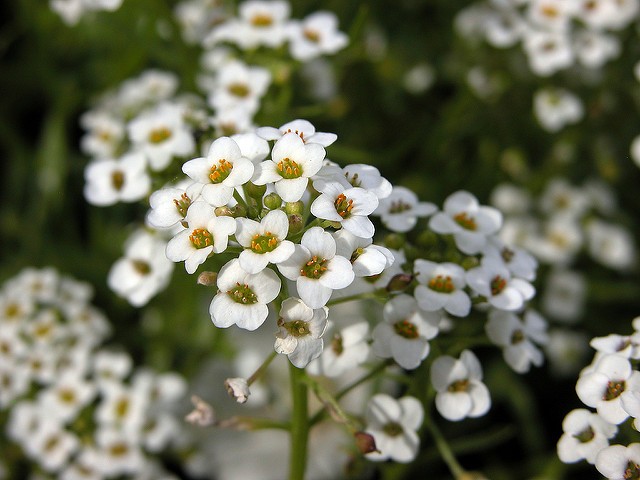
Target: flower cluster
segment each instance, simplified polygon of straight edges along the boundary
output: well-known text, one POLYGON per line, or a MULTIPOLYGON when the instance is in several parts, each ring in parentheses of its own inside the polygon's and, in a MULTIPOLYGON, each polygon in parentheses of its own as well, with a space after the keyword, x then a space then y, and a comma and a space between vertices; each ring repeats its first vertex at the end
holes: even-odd
MULTIPOLYGON (((8 437, 20 447, 22 452, 45 472, 65 478, 112 478, 124 475, 145 475, 158 478, 166 473, 154 456, 177 444, 182 428, 173 410, 185 393, 186 383, 175 373, 157 374, 145 369, 132 369, 132 358, 126 353, 100 347, 110 329, 110 325, 103 315, 89 303, 93 292, 89 285, 59 274, 53 269, 38 270, 29 268, 5 283, 0 293, 0 382, 3 387, 0 393, 0 409, 8 412, 7 424, 2 425, 8 437)), ((6 464, 11 470, 15 465, 6 464)))
POLYGON ((629 335, 612 334, 592 339, 591 346, 597 351, 592 363, 583 369, 576 384, 576 391, 581 401, 596 412, 583 408, 574 410, 565 417, 563 424, 563 434, 557 445, 558 456, 564 463, 572 463, 584 460, 594 465, 601 474, 610 479, 638 478, 640 471, 640 458, 638 454, 638 443, 627 445, 610 445, 610 440, 618 434, 619 426, 633 419, 633 428, 638 431, 640 412, 640 373, 634 367, 634 363, 640 356, 640 317, 632 321, 634 332, 629 335))
POLYGON ((636 0, 612 1, 606 0, 582 1, 525 0, 516 2, 480 2, 460 12, 456 21, 459 32, 466 36, 480 37, 495 47, 506 49, 520 43, 527 57, 530 68, 536 75, 546 77, 576 64, 596 70, 620 54, 620 40, 615 34, 625 29, 637 18, 640 5, 636 0))

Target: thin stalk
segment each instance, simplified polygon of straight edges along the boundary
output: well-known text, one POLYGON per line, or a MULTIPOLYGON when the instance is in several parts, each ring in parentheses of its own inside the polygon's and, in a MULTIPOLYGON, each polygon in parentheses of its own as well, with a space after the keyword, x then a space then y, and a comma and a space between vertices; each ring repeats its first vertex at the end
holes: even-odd
POLYGON ((247 384, 250 386, 254 381, 261 377, 275 357, 277 356, 277 352, 273 351, 258 368, 247 380, 247 384))
POLYGON ((304 381, 304 370, 296 367, 290 363, 290 377, 292 400, 293 404, 290 437, 289 480, 303 480, 306 467, 307 453, 307 445, 309 429, 307 387, 304 381))
POLYGON ((447 465, 454 478, 461 478, 466 472, 464 468, 460 464, 455 457, 448 443, 434 422, 429 418, 426 423, 429 430, 434 439, 437 448, 442 458, 447 465))

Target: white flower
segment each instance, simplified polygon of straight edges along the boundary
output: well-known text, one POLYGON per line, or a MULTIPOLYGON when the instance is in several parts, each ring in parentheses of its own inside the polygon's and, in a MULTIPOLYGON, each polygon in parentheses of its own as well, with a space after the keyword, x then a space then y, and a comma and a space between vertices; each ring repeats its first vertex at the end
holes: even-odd
POLYGON ((416 457, 419 447, 419 438, 416 432, 423 422, 424 412, 422 405, 416 398, 407 396, 397 400, 385 394, 375 394, 368 403, 366 414, 367 426, 365 431, 374 437, 377 450, 366 455, 369 460, 382 461, 389 459, 397 462, 408 463, 416 457))
POLYGON ((185 220, 189 227, 180 232, 169 241, 166 247, 166 257, 175 262, 185 261, 185 270, 190 274, 194 273, 198 266, 202 264, 212 253, 221 253, 227 248, 229 236, 236 232, 236 221, 232 217, 222 216, 215 216, 214 209, 208 203, 201 201, 196 201, 189 206, 185 220))
POLYGON ((135 306, 145 305, 154 295, 166 287, 169 282, 174 267, 172 262, 165 256, 166 242, 158 237, 143 230, 138 230, 128 239, 125 245, 125 256, 114 263, 109 272, 107 282, 110 288, 119 295, 126 298, 128 302, 135 306))
POLYGON ((289 48, 292 58, 305 62, 324 54, 333 54, 345 47, 348 43, 348 36, 338 30, 338 21, 337 17, 333 12, 325 11, 317 11, 308 16, 301 21, 290 22, 288 26, 289 48))
POLYGON ((603 221, 596 219, 591 219, 586 226, 587 245, 590 254, 595 260, 608 267, 619 270, 627 270, 633 267, 636 259, 636 251, 634 239, 630 232, 622 226, 603 221))
POLYGON ((100 429, 113 427, 115 429, 128 432, 132 435, 137 435, 144 423, 149 404, 149 400, 148 396, 120 382, 114 381, 112 382, 105 382, 101 392, 102 398, 100 403, 95 411, 95 420, 101 428, 100 429))
POLYGON ((232 19, 214 28, 210 35, 204 39, 204 45, 211 46, 222 41, 232 42, 243 49, 253 49, 262 45, 273 48, 279 47, 286 41, 287 35, 286 27, 290 12, 290 6, 288 2, 283 0, 266 1, 262 0, 247 0, 239 5, 239 18, 232 19))
POLYGON ((392 192, 386 198, 381 198, 378 207, 373 214, 381 217, 382 222, 386 227, 392 231, 401 233, 410 231, 417 223, 418 218, 426 217, 434 213, 437 209, 434 204, 426 202, 419 202, 416 194, 407 188, 401 187, 393 187, 392 192))
POLYGON ((149 211, 146 218, 149 225, 156 228, 161 229, 171 228, 184 221, 188 209, 192 202, 198 198, 203 185, 198 183, 192 183, 183 187, 177 185, 174 187, 166 187, 152 193, 149 199, 151 209, 149 211))
POLYGON ((640 333, 636 332, 633 335, 627 336, 612 334, 602 337, 595 337, 590 342, 591 347, 597 351, 606 354, 614 354, 635 360, 640 359, 640 333))
POLYGON ((146 161, 143 155, 139 153, 129 153, 117 160, 109 159, 95 161, 86 166, 85 177, 84 195, 89 203, 99 206, 108 206, 120 202, 134 202, 145 197, 151 188, 151 181, 146 171, 146 161))
POLYGON ((530 208, 532 204, 531 195, 528 191, 521 187, 508 183, 503 183, 496 186, 492 191, 490 203, 500 211, 508 215, 512 214, 516 215, 521 214, 525 214, 530 208))
POLYGON ((372 238, 375 231, 374 225, 368 217, 378 206, 378 197, 373 193, 359 187, 345 188, 339 183, 325 183, 321 195, 316 198, 311 205, 310 210, 315 217, 340 223, 342 227, 357 237, 366 238, 372 238))
POLYGON ((191 154, 195 149, 195 142, 191 133, 184 123, 182 116, 183 108, 178 105, 164 103, 154 109, 141 114, 128 124, 128 133, 135 148, 143 152, 147 159, 151 169, 155 171, 164 170, 170 163, 174 156, 182 157, 191 154))
POLYGON ((58 379, 54 385, 39 393, 38 400, 44 411, 48 411, 50 416, 59 420, 63 423, 67 423, 74 419, 80 410, 93 399, 96 391, 95 385, 84 380, 75 375, 66 375, 58 379))
POLYGON ((519 278, 512 277, 510 272, 501 264, 490 259, 483 259, 481 266, 471 269, 466 272, 466 281, 468 286, 480 295, 484 296, 491 305, 496 308, 501 310, 514 311, 519 310, 523 306, 525 302, 533 298, 535 291, 534 287, 528 282, 519 278))
POLYGON ((366 277, 379 274, 394 263, 395 259, 391 251, 384 247, 372 244, 373 239, 358 237, 343 228, 334 233, 333 236, 336 242, 336 254, 350 259, 354 273, 356 277, 366 277))
POLYGON ((600 416, 585 409, 575 409, 568 414, 563 421, 562 425, 564 433, 559 440, 557 446, 557 450, 558 456, 563 463, 574 463, 584 459, 591 464, 595 463, 596 457, 600 451, 609 446, 608 439, 612 438, 618 431, 617 427, 603 420, 600 416))
POLYGON ((301 119, 297 119, 283 125, 277 129, 273 127, 260 127, 255 131, 258 135, 267 140, 278 140, 288 133, 293 133, 299 136, 304 143, 316 143, 326 147, 334 143, 337 139, 337 135, 333 133, 317 132, 313 124, 306 120, 301 119))
POLYGON ((503 348, 503 355, 506 362, 518 373, 525 373, 529 371, 531 364, 541 366, 544 358, 542 353, 534 343, 543 344, 547 343, 547 322, 533 310, 526 310, 522 321, 516 314, 493 309, 489 314, 489 320, 485 325, 485 330, 490 340, 497 345, 503 348))
POLYGON ((248 273, 255 274, 266 268, 268 263, 277 264, 287 260, 293 253, 295 249, 293 242, 285 239, 288 233, 289 223, 286 213, 281 210, 272 210, 258 222, 247 218, 237 218, 236 240, 245 248, 239 256, 240 266, 248 273))
POLYGON ((216 86, 207 98, 210 105, 217 111, 231 110, 240 108, 251 114, 255 114, 259 108, 261 99, 268 89, 271 82, 271 75, 269 70, 256 66, 249 66, 239 61, 235 60, 225 64, 216 77, 216 86))
POLYGON ((572 65, 574 60, 568 34, 562 32, 558 32, 535 30, 527 30, 523 40, 523 45, 528 57, 529 65, 532 71, 537 75, 546 77, 549 76, 557 71, 568 67, 572 65))
POLYGON ((277 266, 283 276, 296 282, 297 291, 300 298, 310 307, 314 309, 320 308, 326 304, 330 297, 333 290, 345 288, 354 280, 353 268, 349 260, 336 254, 336 243, 330 233, 326 232, 320 227, 311 227, 302 237, 300 245, 295 244, 295 251, 291 257, 277 266))
POLYGON ((536 259, 524 249, 504 244, 498 237, 489 237, 488 242, 482 253, 484 258, 489 258, 503 263, 508 270, 515 276, 530 281, 535 280, 538 263, 536 259))
POLYGON ((340 376, 347 371, 353 369, 366 361, 369 355, 370 348, 368 343, 369 333, 369 327, 368 322, 362 321, 346 327, 341 330, 334 333, 331 339, 330 348, 325 348, 319 358, 309 364, 307 371, 312 374, 332 377, 336 377, 340 376))
POLYGON ((640 372, 633 370, 629 360, 616 354, 600 356, 590 368, 584 370, 581 374, 576 385, 576 391, 580 400, 588 406, 595 408, 602 418, 612 424, 619 424, 628 418, 628 414, 624 409, 622 405, 623 398, 631 394, 635 391, 640 391, 640 372))
POLYGON ((353 164, 343 167, 342 172, 347 182, 354 187, 360 187, 375 194, 380 199, 387 198, 391 193, 394 187, 386 178, 382 177, 378 169, 370 165, 364 164, 353 164))
POLYGON ((437 233, 453 235, 457 247, 466 254, 474 254, 480 252, 487 243, 487 237, 496 233, 502 225, 502 215, 495 207, 481 206, 473 195, 465 191, 459 191, 447 197, 444 203, 444 212, 437 213, 430 219, 429 227, 437 233))
POLYGON ((453 421, 461 420, 466 417, 478 417, 483 415, 489 410, 491 403, 489 391, 482 381, 482 368, 476 356, 470 350, 465 350, 461 353, 459 361, 449 356, 438 357, 431 366, 431 381, 437 392, 436 399, 436 408, 444 418, 453 421))
POLYGON ((278 330, 274 347, 276 352, 287 355, 291 363, 298 368, 305 368, 313 360, 320 356, 323 350, 323 341, 322 336, 325 330, 327 323, 328 307, 323 307, 315 310, 310 308, 299 299, 291 297, 283 301, 278 322, 278 330))
POLYGON ((543 128, 548 131, 554 133, 562 129, 565 125, 576 123, 583 117, 584 111, 582 104, 579 98, 567 90, 561 89, 547 89, 536 91, 533 103, 535 116, 543 128))
POLYGON ((589 68, 596 69, 601 68, 608 61, 619 56, 621 50, 620 46, 620 42, 617 37, 599 31, 586 29, 576 33, 574 37, 574 50, 577 58, 581 64, 589 68))
POLYGON ((305 143, 296 133, 287 133, 276 142, 272 150, 272 159, 256 165, 255 172, 252 182, 258 185, 264 185, 275 181, 275 190, 285 202, 294 202, 301 199, 307 187, 309 178, 317 173, 321 167, 325 154, 325 150, 321 145, 314 143, 305 143))
POLYGON ((182 168, 183 172, 196 182, 203 184, 201 194, 204 200, 214 207, 224 206, 233 198, 234 188, 240 186, 249 181, 254 172, 254 165, 250 160, 244 157, 237 143, 229 137, 220 137, 211 144, 207 156, 193 159, 185 163, 182 168))
POLYGON ((122 121, 113 115, 106 112, 96 112, 90 111, 83 115, 80 120, 82 127, 89 131, 81 138, 81 147, 84 153, 100 158, 112 158, 116 153, 125 135, 125 127, 122 121))
POLYGON ((229 395, 235 399, 238 403, 242 404, 246 402, 251 393, 246 379, 238 377, 234 378, 229 378, 225 380, 224 384, 227 391, 229 395))
POLYGON ((547 275, 545 289, 542 298, 542 307, 545 313, 557 320, 567 323, 571 323, 577 321, 582 314, 585 305, 586 295, 586 281, 583 274, 576 272, 559 268, 555 268, 547 275))
POLYGON ((49 472, 56 472, 63 468, 67 463, 72 455, 78 448, 79 442, 77 437, 63 428, 58 422, 50 419, 43 419, 39 423, 36 430, 25 445, 27 453, 42 466, 43 469, 49 472))
POLYGON ((624 480, 638 478, 640 475, 640 443, 633 443, 628 446, 618 445, 612 445, 605 448, 598 453, 595 461, 595 465, 598 471, 606 478, 612 480, 624 480))
POLYGON ((132 366, 132 360, 130 356, 123 352, 113 352, 105 350, 100 350, 93 355, 93 377, 97 382, 100 387, 111 381, 121 381, 130 373, 132 366))
POLYGON ((384 321, 377 324, 372 333, 373 339, 372 349, 373 353, 382 358, 393 358, 403 369, 416 369, 429 353, 429 345, 428 340, 435 337, 438 333, 438 326, 442 317, 437 313, 421 311, 415 299, 411 295, 400 294, 387 302, 384 307, 383 312, 384 321))
POLYGON ((417 258, 414 263, 414 270, 418 284, 415 289, 414 294, 421 309, 432 312, 442 309, 455 316, 464 317, 468 315, 471 307, 471 301, 464 289, 466 285, 464 269, 458 265, 451 262, 437 263, 417 258))
POLYGON ((142 469, 144 462, 144 457, 140 449, 137 438, 132 436, 126 432, 121 430, 110 428, 101 428, 96 433, 96 442, 100 453, 97 466, 100 472, 106 477, 116 477, 122 475, 131 475, 142 469))
POLYGON ((226 328, 234 324, 241 328, 252 331, 258 328, 266 320, 268 313, 267 305, 276 298, 280 291, 281 283, 276 273, 269 269, 265 269, 256 274, 250 274, 243 270, 237 258, 223 266, 218 275, 217 284, 219 291, 212 300, 209 311, 213 322, 217 327, 226 328))

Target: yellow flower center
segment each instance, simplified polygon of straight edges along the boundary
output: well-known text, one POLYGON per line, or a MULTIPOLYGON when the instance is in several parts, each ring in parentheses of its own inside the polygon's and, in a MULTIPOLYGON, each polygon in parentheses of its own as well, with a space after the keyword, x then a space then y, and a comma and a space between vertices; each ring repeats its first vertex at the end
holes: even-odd
POLYGON ((313 279, 317 279, 321 277, 328 268, 326 265, 329 262, 325 259, 320 259, 315 255, 301 268, 300 272, 301 276, 313 279))
POLYGON ((455 287, 450 276, 438 275, 429 280, 428 284, 428 288, 434 291, 441 293, 450 293, 454 291, 455 287))
POLYGON ((237 82, 239 83, 233 83, 228 86, 227 89, 230 94, 237 97, 243 98, 247 97, 250 93, 249 87, 245 84, 237 82))
POLYGON ((302 170, 300 166, 294 161, 288 158, 286 158, 277 163, 277 167, 278 173, 285 179, 289 179, 298 178, 302 175, 302 170))
POLYGON ((116 170, 112 172, 111 177, 111 182, 113 187, 116 191, 120 191, 121 190, 123 186, 125 181, 125 177, 124 173, 120 170, 116 170))
POLYGON ((507 284, 507 280, 498 275, 492 279, 492 280, 490 284, 491 294, 495 296, 496 295, 497 295, 503 291, 507 284))
POLYGON ((151 131, 148 136, 148 141, 153 144, 158 144, 164 142, 172 136, 172 131, 165 127, 161 127, 151 131))
POLYGON ((196 249, 200 249, 208 247, 213 245, 213 236, 208 230, 204 229, 195 229, 189 237, 189 239, 193 245, 196 249))
POLYGON ((345 195, 341 193, 337 197, 334 202, 334 204, 336 211, 341 218, 348 218, 351 214, 353 207, 353 199, 348 199, 345 195))
POLYGON ((257 296, 247 284, 241 284, 238 282, 231 290, 227 291, 228 296, 237 303, 246 305, 247 304, 254 304, 258 302, 257 296))
POLYGON ((278 241, 277 237, 269 232, 265 232, 263 235, 257 234, 252 238, 250 248, 254 252, 260 254, 270 252, 274 250, 278 245, 278 241))
POLYGON ((303 34, 305 38, 311 42, 315 43, 319 43, 321 37, 319 33, 315 30, 307 28, 303 30, 303 34))
POLYGON ((229 162, 225 159, 219 159, 217 165, 213 165, 210 169, 209 180, 210 178, 211 183, 218 184, 224 181, 230 174, 233 168, 233 164, 229 162))
POLYGON ((468 216, 467 212, 463 212, 456 214, 453 218, 456 223, 465 229, 474 231, 477 229, 477 225, 473 217, 468 216))
POLYGON ((269 26, 273 24, 273 18, 269 15, 264 13, 260 13, 255 15, 251 18, 250 22, 253 26, 261 28, 269 26))
POLYGON ((415 324, 412 323, 407 320, 402 320, 397 322, 393 325, 395 333, 403 338, 412 339, 418 338, 419 336, 418 330, 415 324))

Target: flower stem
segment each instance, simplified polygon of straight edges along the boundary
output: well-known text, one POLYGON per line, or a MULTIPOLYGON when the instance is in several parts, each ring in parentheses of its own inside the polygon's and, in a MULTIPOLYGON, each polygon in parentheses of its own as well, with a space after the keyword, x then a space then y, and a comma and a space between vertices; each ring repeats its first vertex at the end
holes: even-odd
POLYGON ((437 448, 443 460, 447 465, 454 478, 461 478, 466 472, 457 460, 447 442, 433 420, 429 418, 426 423, 430 432, 434 439, 437 448))
POLYGON ((277 352, 273 351, 264 361, 252 375, 247 379, 247 383, 249 386, 256 380, 261 377, 268 367, 272 361, 277 355, 277 352))
POLYGON ((290 376, 292 400, 293 407, 292 412, 290 443, 289 476, 289 480, 303 480, 306 466, 308 433, 309 433, 307 386, 304 380, 304 370, 296 367, 290 363, 290 376))

